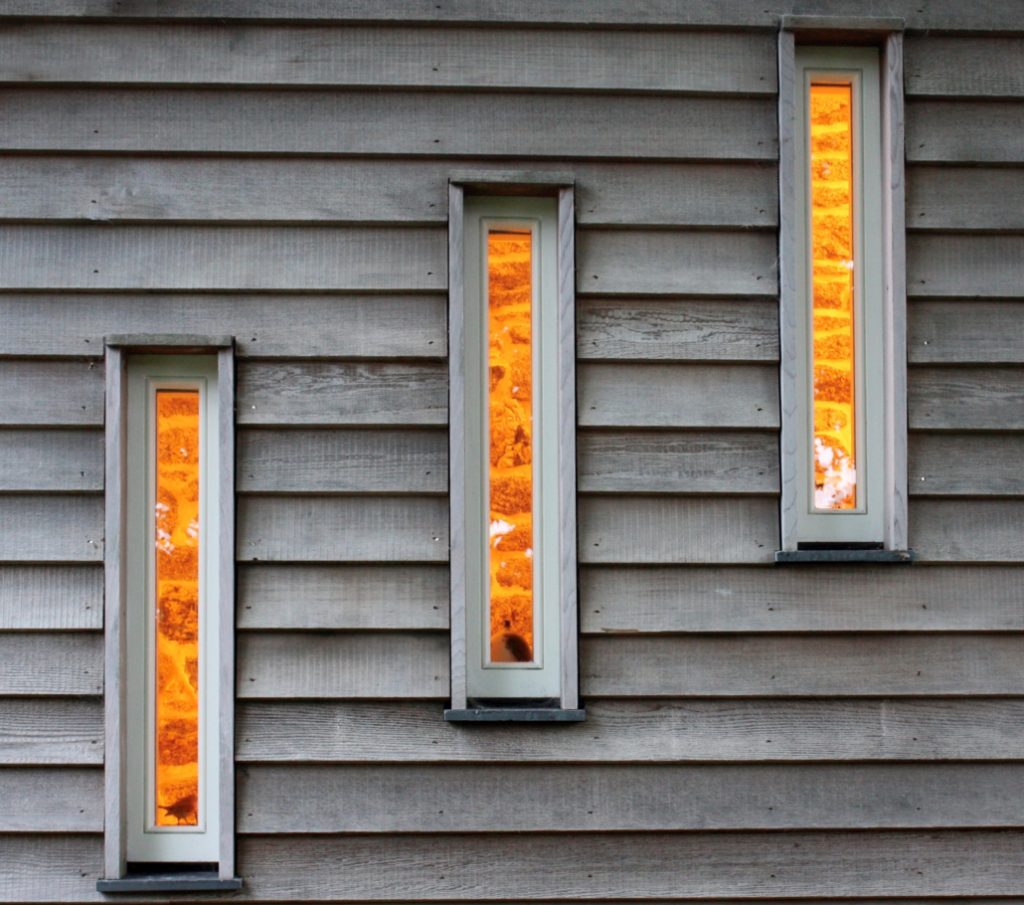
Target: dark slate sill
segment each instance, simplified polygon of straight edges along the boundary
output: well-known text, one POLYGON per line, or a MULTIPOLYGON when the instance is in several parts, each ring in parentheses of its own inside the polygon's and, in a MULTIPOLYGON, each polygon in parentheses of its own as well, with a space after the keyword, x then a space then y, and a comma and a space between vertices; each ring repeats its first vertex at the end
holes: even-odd
POLYGON ((172 892, 238 891, 243 887, 241 878, 220 879, 214 871, 195 871, 158 874, 140 874, 117 879, 98 879, 96 885, 97 891, 104 893, 172 892))
POLYGON ((775 552, 775 564, 844 563, 893 563, 910 564, 914 558, 914 552, 909 550, 849 549, 816 549, 812 550, 780 551, 775 552))
POLYGON ((575 709, 516 707, 480 707, 463 709, 444 709, 444 721, 452 722, 582 722, 587 718, 585 709, 575 709))

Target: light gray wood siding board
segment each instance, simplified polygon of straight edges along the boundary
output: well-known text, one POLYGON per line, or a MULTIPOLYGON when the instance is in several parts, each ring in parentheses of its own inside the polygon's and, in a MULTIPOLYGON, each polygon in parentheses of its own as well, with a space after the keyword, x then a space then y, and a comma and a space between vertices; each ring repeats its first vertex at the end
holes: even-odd
POLYGON ((1024 320, 1024 301, 929 301, 920 299, 910 307, 908 357, 911 364, 1024 364, 1024 344, 1020 340, 1019 329, 1024 320))
POLYGON ((0 566, 0 629, 17 629, 102 630, 103 616, 103 571, 94 564, 86 566, 0 566))
POLYGON ((1010 430, 1024 428, 1024 369, 1007 367, 962 368, 929 366, 914 368, 910 373, 908 407, 910 429, 955 430, 1010 430))
POLYGON ((665 295, 774 296, 777 292, 777 238, 770 233, 591 230, 580 230, 577 237, 577 291, 582 295, 665 295))
POLYGON ((443 700, 449 696, 449 644, 447 634, 350 633, 318 634, 294 633, 246 633, 238 635, 238 670, 237 693, 239 698, 386 698, 443 700))
POLYGON ((4 100, 5 130, 0 140, 0 151, 164 152, 363 155, 589 158, 772 160, 776 152, 772 126, 773 104, 771 98, 628 96, 540 93, 507 94, 356 90, 338 91, 139 89, 69 89, 9 89, 4 100))
POLYGON ((907 163, 1024 163, 1024 105, 1017 101, 988 101, 980 103, 966 101, 924 100, 910 99, 906 109, 907 163))
POLYGON ((731 361, 778 361, 779 350, 778 311, 775 305, 763 301, 641 300, 584 297, 579 299, 577 309, 577 357, 581 360, 607 359, 622 360, 708 360, 731 361))
POLYGON ((0 765, 103 765, 104 731, 102 704, 97 700, 71 700, 55 698, 34 700, 12 699, 0 700, 0 765))
POLYGON ((70 768, 33 768, 0 768, 0 799, 6 803, 0 814, 0 833, 95 833, 103 830, 103 771, 96 769, 70 768))
POLYGON ((0 430, 0 461, 4 462, 4 468, 0 472, 0 491, 77 491, 98 492, 103 488, 103 434, 96 431, 18 430, 0 430))
POLYGON ((0 335, 0 356, 102 356, 102 337, 125 329, 139 333, 196 331, 235 335, 237 356, 247 358, 287 358, 442 357, 446 354, 445 301, 442 294, 393 295, 213 294, 152 293, 0 295, 0 317, 6 327, 0 335))
POLYGON ((449 626, 448 571, 443 565, 308 566, 304 565, 279 566, 262 563, 240 567, 238 578, 238 629, 375 629, 392 630, 415 629, 446 630, 449 626))
POLYGON ((770 432, 720 432, 704 430, 690 432, 602 430, 579 432, 577 440, 579 468, 579 490, 585 493, 652 493, 777 494, 779 490, 779 453, 777 436, 770 432))
POLYGON ((103 561, 104 531, 103 499, 97 495, 78 496, 60 495, 12 495, 0 495, 0 561, 30 563, 82 563, 103 561))
POLYGON ((911 298, 1019 298, 1024 296, 1024 236, 1008 235, 935 234, 916 234, 908 237, 907 292, 911 298))
POLYGON ((888 565, 816 565, 812 568, 646 567, 585 567, 580 571, 583 604, 580 612, 583 631, 589 634, 744 632, 975 632, 1024 630, 1024 570, 1017 567, 955 565, 900 569, 888 565))
POLYGON ((1018 826, 1024 816, 1024 765, 949 765, 631 766, 538 765, 460 766, 249 766, 239 773, 239 830, 240 834, 458 832, 539 832, 866 829, 1018 826), (495 802, 514 789, 528 789, 541 807, 504 808, 497 826, 493 811, 495 802))
POLYGON ((103 691, 103 637, 95 633, 18 633, 0 633, 0 694, 14 696, 101 695, 103 691))
POLYGON ((383 561, 446 562, 448 557, 448 506, 443 498, 397 497, 241 497, 238 502, 238 560, 326 562, 378 562, 383 561))
POLYGON ((436 703, 243 702, 238 709, 238 758, 244 762, 410 763, 415 762, 505 764, 509 762, 563 763, 788 762, 829 761, 1019 761, 1024 735, 1024 700, 1003 698, 807 699, 675 700, 668 699, 588 700, 586 724, 558 726, 482 724, 465 731, 454 731, 438 718, 436 703))
POLYGON ((581 689, 584 696, 749 697, 812 696, 837 697, 880 696, 927 696, 1020 695, 1024 690, 1024 680, 1019 665, 1024 649, 1024 639, 1015 635, 964 635, 812 635, 584 638, 581 645, 581 689))
POLYGON ((287 86, 477 88, 551 90, 771 94, 775 89, 772 40, 767 35, 739 32, 529 30, 428 27, 380 27, 353 25, 343 28, 297 28, 243 25, 234 27, 112 24, 94 28, 75 24, 26 24, 8 26, 0 38, 0 82, 36 85, 49 82, 83 84, 287 86))
POLYGON ((964 435, 954 434, 917 433, 910 436, 909 484, 911 495, 966 496, 1021 496, 1024 492, 1020 474, 1020 464, 1024 459, 1024 435, 1012 433, 964 435))
POLYGON ((906 83, 908 96, 968 97, 989 98, 1024 98, 1024 39, 1009 37, 972 37, 912 36, 906 40, 906 83))
MULTIPOLYGON (((0 424, 11 426, 98 426, 103 424, 103 371, 96 362, 8 360, 0 362, 0 424)), ((101 343, 96 353, 102 354, 101 343)))
POLYGON ((907 223, 909 228, 916 231, 933 229, 951 231, 990 230, 1024 231, 1024 207, 1008 200, 1024 196, 1024 167, 948 167, 918 165, 910 168, 907 174, 907 223))
POLYGON ((912 502, 910 544, 921 562, 1024 562, 1024 532, 1020 529, 1024 521, 1024 503, 1017 500, 980 500, 964 501, 927 499, 912 502))
POLYGON ((446 432, 437 430, 270 430, 253 428, 241 431, 238 440, 238 488, 240 492, 311 493, 444 493, 448 490, 447 470, 448 440, 446 432))
POLYGON ((776 428, 779 422, 777 369, 769 365, 663 364, 614 364, 592 362, 577 365, 579 427, 776 428))
POLYGON ((778 502, 773 498, 623 497, 582 497, 579 504, 579 562, 587 563, 768 563, 778 548, 778 502))
POLYGON ((306 425, 411 426, 447 424, 447 373, 442 363, 367 363, 283 362, 267 363, 239 362, 238 367, 238 425, 243 426, 306 425))
POLYGON ((398 228, 143 226, 120 226, 95 229, 80 226, 22 225, 0 227, 0 289, 175 290, 438 290, 444 287, 443 233, 436 229, 398 228))

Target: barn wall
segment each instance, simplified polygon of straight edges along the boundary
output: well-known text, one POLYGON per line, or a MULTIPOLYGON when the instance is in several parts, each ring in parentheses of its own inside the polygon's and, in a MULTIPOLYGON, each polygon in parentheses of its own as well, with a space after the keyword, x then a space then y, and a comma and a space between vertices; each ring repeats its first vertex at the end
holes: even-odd
MULTIPOLYGON (((103 335, 180 332, 235 335, 238 358, 237 828, 241 899, 266 901, 703 899, 978 901, 995 905, 1024 897, 1024 568, 1024 341, 1024 16, 1012 0, 856 3, 857 13, 905 14, 910 535, 916 565, 773 567, 779 540, 776 32, 782 1, 666 3, 333 2, 184 0, 172 6, 77 0, 9 0, 0 26, 0 706, 0 901, 94 901, 102 865, 103 335), (571 171, 577 187, 577 342, 581 687, 589 718, 579 725, 448 725, 440 719, 447 692, 447 177, 485 167, 571 171)), ((849 12, 852 4, 815 0, 799 12, 849 12)))

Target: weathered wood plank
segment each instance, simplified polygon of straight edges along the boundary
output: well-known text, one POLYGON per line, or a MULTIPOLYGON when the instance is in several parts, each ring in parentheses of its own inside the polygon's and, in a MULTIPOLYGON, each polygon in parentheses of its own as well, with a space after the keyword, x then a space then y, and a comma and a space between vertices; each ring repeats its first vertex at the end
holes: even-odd
POLYGON ((103 763, 103 724, 102 705, 98 700, 22 699, 0 699, 0 765, 94 765, 103 763))
POLYGON ((238 636, 238 668, 237 695, 241 698, 359 698, 444 699, 449 693, 448 640, 445 634, 291 633, 283 634, 243 633, 238 636))
POLYGON ((934 100, 908 100, 906 108, 906 146, 908 163, 1019 163, 1024 161, 1024 106, 1018 102, 1000 101, 978 102, 934 100))
POLYGON ((1019 463, 1024 460, 1024 436, 1009 433, 968 435, 920 433, 910 435, 909 485, 911 494, 926 495, 981 496, 987 495, 1018 496, 1024 493, 1024 487, 1020 479, 1019 463))
POLYGON ((706 493, 742 494, 779 492, 779 455, 777 435, 768 432, 662 431, 606 431, 582 431, 577 435, 578 489, 586 493, 706 493))
POLYGON ((15 696, 78 695, 97 695, 103 692, 103 670, 102 635, 95 633, 19 633, 0 633, 0 694, 15 696))
POLYGON ((429 565, 319 566, 244 565, 239 571, 238 628, 243 629, 448 629, 448 572, 444 566, 429 565))
POLYGON ((862 829, 896 829, 1016 826, 1024 816, 1024 765, 915 765, 626 766, 536 765, 468 766, 462 764, 442 766, 250 766, 239 771, 239 833, 541 832, 862 829), (517 789, 529 789, 534 806, 508 808, 504 796, 517 789))
POLYGON ((577 239, 577 291, 581 294, 643 295, 774 296, 777 292, 777 239, 772 233, 635 231, 613 230, 580 230, 577 239))
POLYGON ((1024 362, 1024 347, 1019 338, 1019 328, 1024 319, 1024 303, 1012 301, 934 301, 917 300, 910 308, 908 355, 910 362, 918 364, 996 364, 1024 362))
POLYGON ((579 359, 767 361, 777 361, 779 352, 778 308, 763 301, 642 300, 637 301, 584 297, 577 301, 577 355, 579 359))
POLYGON ((402 228, 142 226, 105 227, 20 225, 0 227, 0 289, 177 290, 366 290, 383 291, 438 290, 445 288, 445 234, 439 229, 402 228))
MULTIPOLYGON (((909 297, 966 298, 1020 298, 1024 293, 1024 236, 1014 235, 1006 236, 971 234, 950 235, 942 234, 913 234, 907 237, 907 290, 909 297)), ((1020 139, 1024 144, 1024 121, 1020 139)))
POLYGON ((778 546, 778 501, 773 498, 609 497, 581 497, 579 505, 579 562, 585 563, 770 563, 778 546))
POLYGON ((734 697, 835 696, 1021 695, 1024 691, 1024 679, 1018 666, 1024 651, 1024 637, 1017 635, 838 635, 710 636, 585 638, 581 643, 581 686, 584 696, 730 696, 734 697))
POLYGON ((103 574, 101 569, 91 566, 0 566, 0 629, 101 629, 103 616, 103 574))
POLYGON ((773 44, 769 36, 752 33, 545 30, 350 26, 343 28, 302 29, 243 25, 228 30, 214 25, 193 26, 112 24, 100 27, 60 24, 8 25, 0 39, 0 82, 34 84, 50 82, 79 84, 296 86, 311 87, 415 87, 606 91, 770 94, 775 90, 773 44))
POLYGON ((1024 428, 1024 369, 1004 367, 966 368, 918 367, 910 371, 908 409, 909 425, 912 429, 965 430, 1010 430, 1024 428))
POLYGON ((95 361, 44 361, 10 360, 0 362, 0 424, 14 426, 58 425, 77 426, 94 426, 103 424, 103 370, 95 361))
POLYGON ((6 91, 3 103, 5 129, 0 139, 0 151, 38 151, 268 153, 347 155, 464 156, 598 158, 772 160, 776 153, 772 99, 534 93, 508 94, 354 90, 337 91, 138 89, 70 89, 59 91, 20 88, 6 91))
POLYGON ((325 493, 356 492, 446 493, 448 484, 448 433, 442 430, 279 430, 245 429, 238 434, 238 490, 244 492, 272 492, 276 493, 317 492, 325 493))
POLYGON ((1024 570, 1016 567, 947 566, 900 568, 884 565, 821 565, 812 568, 630 567, 584 567, 581 571, 581 622, 584 633, 726 632, 977 631, 1019 631, 1024 629, 1024 570))
POLYGON ((0 295, 0 317, 6 327, 0 335, 0 355, 27 356, 102 356, 104 336, 112 334, 196 333, 235 336, 238 357, 340 357, 442 357, 446 354, 445 296, 433 293, 404 296, 283 295, 173 294, 31 294, 0 295))
POLYGON ((58 496, 0 495, 0 561, 29 563, 60 562, 100 562, 103 557, 103 498, 99 496, 58 496))
POLYGON ((238 502, 238 560, 326 562, 378 562, 383 561, 446 562, 448 554, 448 517, 446 500, 439 498, 397 497, 241 497, 238 502))
POLYGON ((915 166, 907 170, 907 226, 915 230, 933 229, 942 230, 1024 230, 1024 210, 1019 205, 1007 203, 1007 199, 1024 195, 1024 168, 915 166))
POLYGON ((33 768, 0 768, 0 799, 6 803, 0 811, 0 832, 7 833, 65 832, 70 833, 101 832, 103 828, 103 770, 61 767, 33 768))
POLYGON ((777 428, 779 424, 778 368, 763 365, 683 364, 596 363, 578 364, 578 422, 581 427, 777 428))
POLYGON ((457 762, 622 763, 829 761, 941 761, 948 760, 1019 761, 1024 735, 1024 701, 1017 699, 916 699, 880 700, 822 699, 690 700, 587 700, 587 723, 557 726, 537 724, 481 724, 459 731, 439 720, 435 703, 327 702, 289 703, 241 703, 238 710, 238 757, 246 762, 457 762))
POLYGON ((238 424, 243 425, 358 425, 362 426, 415 425, 444 425, 447 419, 447 373, 442 363, 309 363, 285 362, 260 364, 243 362, 238 365, 238 424))
POLYGON ((4 462, 4 468, 0 472, 0 491, 101 491, 103 486, 103 434, 95 431, 21 430, 0 430, 0 461, 4 462))
POLYGON ((948 97, 961 96, 985 98, 1024 98, 1024 39, 1009 37, 974 37, 908 36, 905 47, 906 89, 908 96, 929 96, 948 97))
POLYGON ((1024 520, 1024 502, 1016 500, 972 500, 968 501, 921 499, 911 502, 910 545, 921 561, 946 562, 1024 562, 1024 533, 1020 530, 1024 520))

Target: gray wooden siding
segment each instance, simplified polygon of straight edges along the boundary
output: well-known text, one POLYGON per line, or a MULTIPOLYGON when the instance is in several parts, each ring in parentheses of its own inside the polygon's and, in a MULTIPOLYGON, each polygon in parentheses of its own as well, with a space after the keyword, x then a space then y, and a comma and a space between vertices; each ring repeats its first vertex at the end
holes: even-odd
POLYGON ((243 901, 699 900, 714 905, 769 898, 774 904, 1017 902, 1023 897, 1024 659, 1024 341, 1024 17, 1016 0, 869 0, 644 2, 194 0, 167 4, 10 0, 0 10, 0 569, 0 900, 94 902, 102 865, 103 335, 114 333, 233 334, 237 345, 237 661, 238 859, 243 901), (580 664, 586 723, 561 726, 444 724, 440 713, 448 694, 447 180, 452 173, 493 169, 568 173, 576 194, 580 664), (910 543, 914 566, 774 567, 779 540, 776 30, 782 13, 905 16, 910 543))

